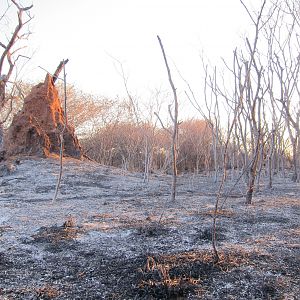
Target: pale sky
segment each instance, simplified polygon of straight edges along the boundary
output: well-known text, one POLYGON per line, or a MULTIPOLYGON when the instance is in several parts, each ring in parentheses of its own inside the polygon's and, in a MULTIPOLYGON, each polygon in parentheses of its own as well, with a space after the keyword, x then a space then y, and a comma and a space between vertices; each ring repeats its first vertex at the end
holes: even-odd
MULTIPOLYGON (((28 49, 34 53, 33 58, 26 68, 26 73, 22 78, 36 81, 42 79, 45 74, 38 66, 53 72, 61 59, 66 58, 70 60, 67 66, 67 82, 74 84, 84 91, 112 97, 125 95, 122 79, 118 74, 114 60, 110 56, 122 61, 128 80, 129 89, 135 94, 144 95, 147 90, 161 87, 168 89, 168 80, 162 56, 156 36, 160 35, 169 59, 175 79, 175 84, 182 85, 173 66, 172 60, 186 79, 197 89, 197 83, 201 81, 203 76, 200 54, 204 51, 205 56, 214 64, 220 64, 220 57, 230 58, 234 48, 241 43, 241 38, 249 28, 250 21, 239 0, 84 0, 22 0, 24 5, 33 3, 34 7, 32 11, 34 18, 31 25, 33 33, 28 42, 28 49)), ((251 9, 259 10, 260 0, 244 0, 251 9)))

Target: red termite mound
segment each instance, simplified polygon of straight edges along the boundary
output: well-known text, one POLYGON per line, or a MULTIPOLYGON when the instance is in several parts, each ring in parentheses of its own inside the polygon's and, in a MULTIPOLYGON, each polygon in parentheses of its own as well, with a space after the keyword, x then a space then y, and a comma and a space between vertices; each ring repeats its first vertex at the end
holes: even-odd
MULTIPOLYGON (((60 136, 65 124, 64 116, 57 90, 50 75, 47 75, 44 82, 33 87, 30 93, 24 100, 24 105, 22 110, 14 117, 11 125, 8 131, 7 138, 5 143, 6 153, 8 156, 17 154, 32 155, 43 157, 47 157, 51 154, 59 154, 60 150, 60 136)), ((78 158, 82 158, 82 150, 80 146, 73 127, 67 125, 63 133, 64 145, 64 156, 78 158)))

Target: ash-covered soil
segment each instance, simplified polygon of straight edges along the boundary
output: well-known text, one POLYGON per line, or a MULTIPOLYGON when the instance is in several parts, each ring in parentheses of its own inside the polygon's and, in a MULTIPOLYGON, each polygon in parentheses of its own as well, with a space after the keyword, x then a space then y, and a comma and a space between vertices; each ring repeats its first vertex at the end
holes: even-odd
POLYGON ((63 176, 57 201, 52 201, 60 164, 54 159, 21 158, 19 165, 3 173, 0 182, 0 299, 248 299, 300 299, 300 238, 299 216, 300 212, 300 185, 293 183, 287 178, 276 178, 273 189, 267 190, 262 183, 254 198, 253 205, 245 206, 243 194, 245 190, 242 183, 231 189, 235 182, 228 182, 221 200, 222 208, 219 213, 217 236, 220 260, 216 265, 213 261, 211 238, 212 214, 218 186, 210 176, 179 176, 177 203, 169 203, 169 187, 170 177, 163 175, 152 175, 149 183, 144 183, 142 174, 134 174, 116 169, 104 167, 90 161, 64 160, 63 176))

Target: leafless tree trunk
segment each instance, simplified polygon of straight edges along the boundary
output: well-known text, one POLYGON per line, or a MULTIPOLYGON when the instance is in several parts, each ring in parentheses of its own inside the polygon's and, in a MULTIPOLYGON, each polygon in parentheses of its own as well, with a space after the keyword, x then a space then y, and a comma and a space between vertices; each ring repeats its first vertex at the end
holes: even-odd
POLYGON ((171 112, 171 107, 169 104, 169 113, 173 123, 172 138, 172 176, 171 197, 171 201, 175 201, 176 197, 176 193, 177 173, 177 156, 178 124, 178 101, 176 89, 172 79, 171 72, 168 63, 163 45, 159 36, 157 36, 163 56, 168 75, 169 82, 173 93, 174 101, 174 113, 171 112))
POLYGON ((275 141, 275 133, 274 129, 272 129, 271 134, 270 149, 268 155, 268 188, 271 189, 273 185, 273 169, 274 171, 273 162, 274 153, 275 141))
MULTIPOLYGON (((56 185, 53 201, 54 203, 57 199, 57 197, 62 177, 63 167, 63 159, 64 139, 64 134, 66 129, 67 123, 67 98, 66 79, 65 65, 68 61, 68 59, 62 61, 59 66, 59 70, 58 72, 58 68, 55 73, 56 79, 57 79, 62 69, 63 71, 64 91, 64 116, 65 120, 64 121, 64 125, 60 133, 60 167, 59 174, 56 185)), ((54 79, 53 82, 55 82, 54 79)))

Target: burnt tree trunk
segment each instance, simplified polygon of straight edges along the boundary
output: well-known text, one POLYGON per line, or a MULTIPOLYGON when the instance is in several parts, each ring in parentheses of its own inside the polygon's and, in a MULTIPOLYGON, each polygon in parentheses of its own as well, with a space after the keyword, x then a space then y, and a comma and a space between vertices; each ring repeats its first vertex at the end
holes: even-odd
POLYGON ((69 60, 67 58, 66 60, 62 60, 59 64, 54 73, 52 77, 53 84, 55 83, 58 78, 58 77, 60 73, 63 69, 66 64, 67 64, 69 60))
POLYGON ((257 172, 257 167, 259 159, 259 155, 260 143, 260 133, 259 131, 258 135, 255 152, 250 167, 249 177, 248 188, 246 196, 246 204, 252 204, 252 200, 254 189, 257 172))

